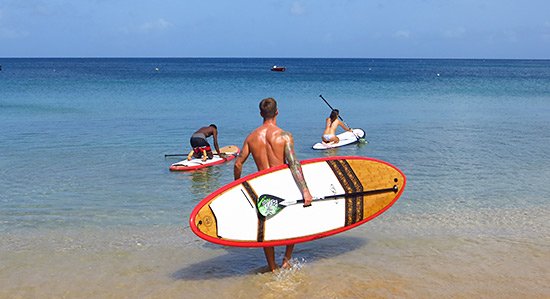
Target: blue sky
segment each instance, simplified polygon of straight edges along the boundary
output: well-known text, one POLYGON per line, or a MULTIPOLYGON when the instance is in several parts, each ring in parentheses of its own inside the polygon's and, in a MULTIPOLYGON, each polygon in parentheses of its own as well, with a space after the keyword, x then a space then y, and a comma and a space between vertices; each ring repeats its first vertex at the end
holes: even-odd
POLYGON ((505 58, 550 59, 550 0, 544 0, 296 0, 155 0, 0 0, 0 57, 346 57, 369 58, 505 58))

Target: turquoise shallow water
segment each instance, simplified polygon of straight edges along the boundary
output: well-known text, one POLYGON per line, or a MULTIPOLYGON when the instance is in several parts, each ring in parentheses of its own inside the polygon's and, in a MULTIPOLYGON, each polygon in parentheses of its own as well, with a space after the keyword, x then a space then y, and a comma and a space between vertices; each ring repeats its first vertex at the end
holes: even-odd
MULTIPOLYGON (((318 157, 328 153, 314 152, 309 147, 318 140, 323 122, 329 111, 319 94, 341 110, 345 122, 367 130, 369 145, 344 148, 327 154, 372 156, 394 163, 409 176, 410 185, 404 196, 411 204, 408 209, 437 209, 460 202, 465 205, 497 208, 517 204, 547 205, 550 194, 548 183, 550 121, 550 61, 280 59, 2 59, 3 70, 0 74, 1 156, 0 183, 4 186, 0 200, 3 231, 21 227, 173 223, 184 223, 184 217, 199 199, 231 180, 232 165, 225 165, 197 174, 168 173, 167 167, 174 159, 164 159, 164 154, 187 151, 188 136, 197 128, 210 123, 219 124, 221 145, 241 144, 247 133, 261 122, 257 110, 258 100, 271 95, 280 101, 279 125, 294 134, 299 159, 318 157), (269 67, 275 63, 289 68, 285 73, 270 72, 269 67)), ((252 162, 245 172, 254 172, 252 162)))
MULTIPOLYGON (((49 283, 30 278, 25 267, 32 260, 55 280, 63 280, 67 272, 76 273, 75 280, 95 279, 99 289, 110 288, 110 282, 79 268, 83 259, 89 258, 85 264, 102 269, 109 278, 121 275, 111 264, 123 263, 118 258, 129 259, 129 267, 117 285, 162 281, 158 290, 149 290, 154 296, 171 296, 196 290, 188 281, 221 279, 226 291, 235 296, 252 269, 262 266, 264 258, 256 251, 233 251, 219 255, 221 249, 195 238, 187 227, 189 211, 207 194, 232 181, 232 163, 193 173, 170 173, 167 167, 178 159, 164 159, 164 154, 187 152, 189 136, 200 126, 215 122, 220 130, 220 145, 241 145, 247 133, 261 123, 257 105, 261 99, 272 95, 279 103, 278 125, 294 134, 299 160, 327 155, 355 155, 375 157, 392 163, 407 175, 408 185, 401 199, 381 217, 340 237, 336 236, 296 251, 305 269, 281 278, 298 298, 320 287, 314 283, 297 294, 291 281, 296 281, 299 290, 311 275, 334 271, 353 284, 332 294, 346 298, 346 288, 359 289, 385 281, 383 290, 397 296, 435 295, 422 288, 407 292, 413 285, 406 273, 440 281, 440 295, 457 295, 441 270, 468 264, 479 264, 481 268, 466 268, 448 277, 464 277, 460 285, 468 290, 470 273, 488 271, 493 264, 504 265, 499 270, 510 275, 509 281, 494 273, 490 281, 506 285, 527 277, 532 281, 510 286, 509 294, 522 295, 521 290, 534 290, 534 296, 550 294, 543 284, 549 273, 541 268, 549 259, 550 153, 550 61, 497 60, 298 59, 1 59, 0 79, 0 233, 5 241, 0 250, 6 258, 0 268, 0 276, 7 280, 4 296, 33 295, 23 290, 49 283), (311 146, 320 139, 324 119, 331 112, 318 95, 325 97, 350 126, 366 129, 368 143, 326 152, 312 151, 311 146), (346 272, 347 263, 356 264, 357 259, 365 259, 366 281, 346 272), (442 253, 433 268, 417 267, 427 251, 442 253), (503 248, 520 248, 526 254, 517 264, 505 261, 520 250, 507 253, 503 248), (268 71, 273 64, 287 66, 283 74, 268 71), (69 252, 69 262, 50 258, 61 252, 69 252), (336 245, 341 242, 351 249, 343 251, 336 245), (396 291, 390 282, 404 282, 396 291)), ((92 288, 81 294, 66 284, 57 286, 51 296, 67 293, 86 296, 98 293, 92 288)), ((470 289, 471 295, 494 295, 481 287, 470 289)), ((243 175, 256 171, 251 159, 245 166, 243 175)), ((127 293, 121 290, 98 294, 114 296, 127 293)), ((261 276, 256 283, 261 284, 270 279, 261 276)))

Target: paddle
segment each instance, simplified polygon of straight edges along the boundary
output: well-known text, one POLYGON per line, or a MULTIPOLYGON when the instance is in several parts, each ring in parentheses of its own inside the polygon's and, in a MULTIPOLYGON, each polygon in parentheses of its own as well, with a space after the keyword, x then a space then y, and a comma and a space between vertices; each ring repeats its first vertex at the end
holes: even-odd
MULTIPOLYGON (((335 110, 334 109, 322 95, 319 95, 324 102, 328 105, 331 110, 335 110)), ((355 136, 357 140, 361 142, 365 142, 365 139, 363 138, 361 138, 354 133, 352 129, 352 134, 355 136)), ((345 125, 349 128, 351 128, 343 119, 338 112, 338 117, 344 124, 345 125)))
POLYGON ((166 154, 163 156, 168 157, 174 157, 183 156, 187 156, 187 154, 166 154))
MULTIPOLYGON (((189 154, 164 154, 165 158, 168 157, 175 157, 182 156, 186 156, 189 154)), ((222 154, 224 154, 228 156, 231 155, 235 155, 235 153, 222 152, 222 154)), ((218 155, 218 153, 217 152, 213 152, 214 155, 218 155)))
MULTIPOLYGON (((266 217, 272 216, 278 213, 287 206, 296 204, 300 203, 304 203, 304 199, 298 200, 286 200, 273 195, 268 194, 264 194, 259 197, 257 205, 258 212, 262 215, 266 217)), ((342 194, 335 195, 331 195, 319 198, 314 199, 314 201, 326 200, 331 199, 343 197, 350 197, 362 195, 369 195, 382 193, 391 192, 397 193, 398 189, 397 185, 392 186, 394 187, 389 188, 370 190, 365 191, 342 194)))

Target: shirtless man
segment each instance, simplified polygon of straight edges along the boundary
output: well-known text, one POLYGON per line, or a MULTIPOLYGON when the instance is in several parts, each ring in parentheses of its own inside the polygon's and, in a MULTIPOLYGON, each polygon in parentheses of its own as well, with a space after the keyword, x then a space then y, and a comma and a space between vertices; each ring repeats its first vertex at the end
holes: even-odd
POLYGON ((332 110, 330 115, 326 120, 326 126, 322 137, 322 141, 325 143, 335 143, 339 142, 339 139, 336 135, 336 130, 339 126, 346 131, 354 132, 352 130, 352 129, 347 127, 344 123, 340 121, 338 117, 339 116, 339 112, 337 109, 333 109, 335 110, 332 110))
MULTIPOLYGON (((257 167, 258 171, 284 164, 288 164, 295 181, 304 199, 304 206, 311 206, 312 197, 305 182, 301 166, 294 153, 294 143, 292 135, 278 127, 276 123, 276 118, 278 114, 277 103, 273 98, 266 98, 261 101, 259 105, 260 109, 260 114, 263 118, 263 124, 250 133, 245 140, 240 154, 237 158, 234 167, 234 176, 235 180, 240 179, 243 164, 251 153, 257 167)), ((278 267, 275 261, 275 252, 274 247, 264 247, 264 251, 268 265, 271 271, 275 271, 278 267)), ((294 245, 287 245, 282 264, 282 268, 289 268, 294 245)))
POLYGON ((213 135, 214 145, 217 153, 221 155, 219 148, 218 141, 218 132, 216 124, 211 124, 207 127, 202 127, 193 134, 190 139, 190 142, 192 149, 189 153, 187 159, 190 160, 194 157, 195 158, 202 158, 202 162, 213 158, 213 153, 210 146, 206 139, 207 138, 213 135))

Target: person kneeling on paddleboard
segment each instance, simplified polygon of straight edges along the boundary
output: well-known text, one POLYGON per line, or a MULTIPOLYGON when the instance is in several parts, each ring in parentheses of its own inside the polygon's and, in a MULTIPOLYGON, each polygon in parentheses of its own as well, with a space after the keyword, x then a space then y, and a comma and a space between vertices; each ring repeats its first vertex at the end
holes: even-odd
MULTIPOLYGON (((277 104, 274 98, 266 98, 259 103, 260 114, 263 118, 263 124, 248 135, 244 142, 240 155, 237 158, 234 167, 234 180, 241 178, 242 166, 251 153, 258 169, 258 171, 285 164, 287 164, 300 191, 304 200, 304 206, 310 206, 312 201, 312 197, 305 181, 301 166, 294 153, 294 143, 292 135, 278 127, 276 122, 276 118, 278 114, 277 104)), ((264 251, 268 265, 271 271, 275 271, 278 267, 275 261, 275 252, 274 247, 264 247, 264 251)), ((290 261, 294 246, 294 244, 286 245, 286 249, 282 264, 283 269, 291 267, 290 261)))
POLYGON ((213 136, 215 151, 222 157, 223 153, 220 153, 218 142, 218 132, 216 124, 211 124, 206 127, 202 127, 195 132, 190 138, 190 142, 192 149, 189 153, 187 159, 190 160, 193 158, 202 159, 202 162, 213 158, 213 153, 211 149, 210 145, 207 141, 206 138, 213 136))
POLYGON ((339 109, 332 109, 330 116, 326 120, 326 126, 322 138, 323 143, 338 143, 339 139, 336 135, 336 130, 339 126, 346 131, 354 132, 352 129, 347 127, 343 122, 339 120, 339 109))

